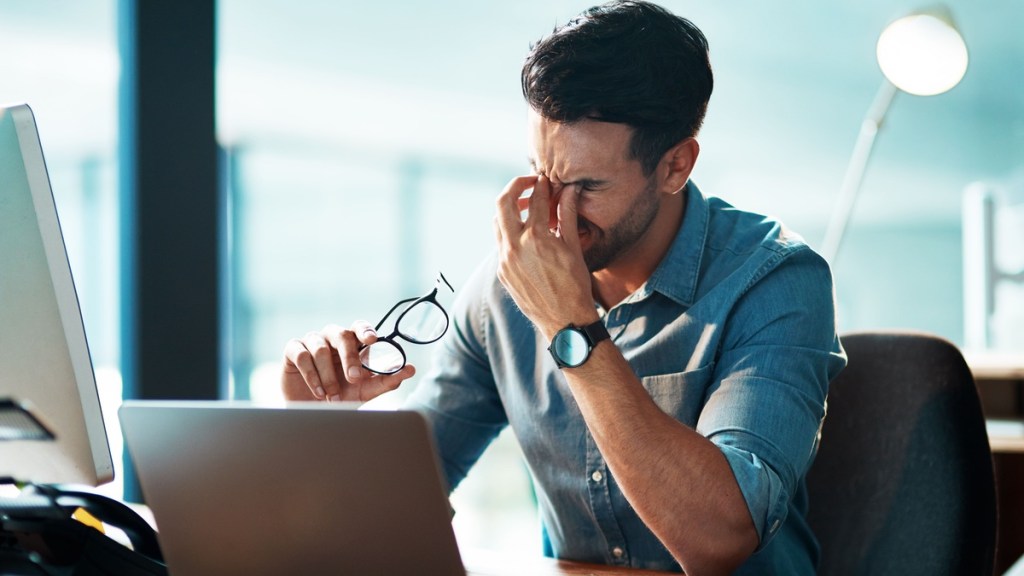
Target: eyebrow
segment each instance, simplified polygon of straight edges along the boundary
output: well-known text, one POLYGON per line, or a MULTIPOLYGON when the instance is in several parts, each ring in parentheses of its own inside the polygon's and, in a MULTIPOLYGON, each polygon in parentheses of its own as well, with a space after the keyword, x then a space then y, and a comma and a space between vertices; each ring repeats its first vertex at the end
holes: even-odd
MULTIPOLYGON (((563 186, 571 186, 576 185, 588 188, 597 188, 607 184, 609 181, 600 179, 583 177, 576 180, 562 183, 563 186)), ((532 157, 528 157, 527 160, 530 167, 534 174, 540 174, 535 161, 532 157)))

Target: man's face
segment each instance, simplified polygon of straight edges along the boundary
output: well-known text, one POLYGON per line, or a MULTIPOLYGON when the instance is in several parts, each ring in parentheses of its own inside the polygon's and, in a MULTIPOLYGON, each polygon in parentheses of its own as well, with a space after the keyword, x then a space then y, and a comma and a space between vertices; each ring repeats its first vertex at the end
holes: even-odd
POLYGON ((549 178, 553 189, 552 210, 563 190, 574 186, 578 191, 578 232, 585 262, 591 272, 605 269, 638 248, 658 212, 660 201, 655 178, 644 176, 640 162, 630 158, 629 147, 632 129, 623 124, 584 120, 567 125, 551 121, 530 110, 530 162, 535 172, 549 178))

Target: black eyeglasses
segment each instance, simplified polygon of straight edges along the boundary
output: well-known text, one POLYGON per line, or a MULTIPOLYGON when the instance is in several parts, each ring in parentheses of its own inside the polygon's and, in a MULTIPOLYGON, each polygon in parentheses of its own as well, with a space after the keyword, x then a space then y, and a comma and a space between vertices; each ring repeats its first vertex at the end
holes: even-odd
POLYGON ((448 314, 438 301, 437 296, 440 289, 446 288, 453 294, 455 289, 439 271, 434 289, 429 293, 421 297, 401 300, 390 309, 374 328, 378 333, 389 317, 398 310, 404 308, 395 321, 394 330, 388 335, 380 338, 374 343, 360 349, 360 359, 363 367, 375 373, 384 375, 396 373, 407 364, 406 353, 396 339, 400 338, 414 344, 428 344, 438 341, 447 331, 449 324, 448 314))

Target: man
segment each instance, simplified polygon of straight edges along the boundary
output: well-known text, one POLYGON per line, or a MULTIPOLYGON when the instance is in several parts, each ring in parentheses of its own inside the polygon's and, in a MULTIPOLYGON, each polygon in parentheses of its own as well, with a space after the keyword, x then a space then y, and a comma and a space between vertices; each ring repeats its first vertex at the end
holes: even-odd
MULTIPOLYGON (((696 137, 713 87, 706 40, 693 24, 649 3, 625 0, 593 8, 533 46, 522 71, 523 92, 530 106, 532 175, 515 178, 498 197, 495 230, 498 248, 462 289, 433 369, 410 400, 431 419, 448 482, 454 488, 501 429, 510 424, 522 447, 537 490, 546 554, 567 559, 704 574, 813 574, 818 546, 803 517, 807 507, 804 477, 815 455, 828 384, 846 363, 835 329, 831 274, 825 262, 779 223, 704 196, 688 179, 700 152, 696 137)), ((333 325, 287 344, 281 386, 292 399, 366 400, 397 386, 416 372, 411 365, 390 376, 373 375, 360 365, 359 349, 378 337, 361 321, 346 330, 333 325)))

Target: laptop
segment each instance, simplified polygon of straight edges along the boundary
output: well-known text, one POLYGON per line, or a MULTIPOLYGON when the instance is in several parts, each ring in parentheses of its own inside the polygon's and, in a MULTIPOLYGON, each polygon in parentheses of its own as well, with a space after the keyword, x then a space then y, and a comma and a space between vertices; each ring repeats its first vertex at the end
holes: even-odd
POLYGON ((450 508, 431 433, 423 416, 413 411, 369 411, 342 404, 302 403, 263 408, 249 403, 204 401, 126 401, 118 412, 124 435, 137 471, 143 495, 154 516, 162 550, 171 576, 243 575, 320 574, 464 576, 465 572, 452 529, 450 508))

